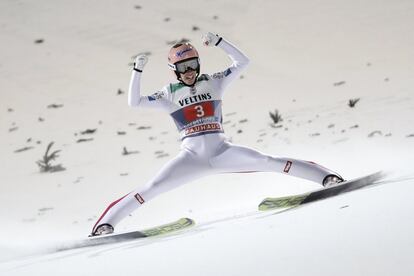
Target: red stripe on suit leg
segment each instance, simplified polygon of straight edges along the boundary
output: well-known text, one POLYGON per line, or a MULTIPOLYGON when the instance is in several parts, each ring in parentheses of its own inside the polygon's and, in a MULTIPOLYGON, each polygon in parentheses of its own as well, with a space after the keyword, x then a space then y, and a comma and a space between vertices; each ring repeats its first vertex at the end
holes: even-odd
POLYGON ((128 195, 130 194, 128 194, 124 196, 117 200, 113 202, 109 205, 101 216, 96 223, 93 228, 92 234, 93 233, 94 233, 96 229, 95 229, 99 224, 99 223, 103 218, 109 211, 110 209, 123 199, 128 195))

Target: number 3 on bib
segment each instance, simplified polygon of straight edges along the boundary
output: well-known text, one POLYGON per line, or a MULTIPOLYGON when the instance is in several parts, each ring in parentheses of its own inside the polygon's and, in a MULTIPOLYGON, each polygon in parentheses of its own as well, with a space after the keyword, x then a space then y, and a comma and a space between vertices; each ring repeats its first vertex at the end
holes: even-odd
POLYGON ((201 118, 206 117, 214 116, 214 107, 213 102, 202 102, 202 103, 191 105, 184 108, 184 115, 187 122, 190 122, 201 118))
POLYGON ((197 112, 196 116, 200 118, 203 117, 204 117, 205 113, 204 114, 203 106, 201 105, 197 105, 193 108, 195 108, 197 112))

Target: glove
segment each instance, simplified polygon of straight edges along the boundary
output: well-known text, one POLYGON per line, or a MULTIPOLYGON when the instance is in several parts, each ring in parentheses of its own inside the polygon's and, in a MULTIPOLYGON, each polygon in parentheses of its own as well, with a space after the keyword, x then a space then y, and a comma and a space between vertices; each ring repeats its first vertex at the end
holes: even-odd
POLYGON ((217 35, 214 34, 210 32, 209 32, 202 36, 203 45, 204 44, 206 46, 213 46, 211 45, 217 46, 221 40, 222 38, 217 35))
POLYGON ((143 69, 148 61, 148 57, 144 54, 140 54, 135 58, 134 65, 134 70, 139 71, 137 72, 142 72, 143 69))

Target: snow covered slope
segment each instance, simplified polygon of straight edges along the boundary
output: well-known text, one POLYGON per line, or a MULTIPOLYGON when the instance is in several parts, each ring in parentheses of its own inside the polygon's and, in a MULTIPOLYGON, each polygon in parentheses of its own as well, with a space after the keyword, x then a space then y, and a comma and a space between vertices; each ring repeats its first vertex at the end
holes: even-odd
POLYGON ((402 0, 332 1, 325 0, 313 1, 138 1, 57 1, 3 0, 0 4, 0 187, 0 275, 95 275, 104 274, 145 275, 305 275, 413 275, 414 269, 411 258, 414 254, 413 228, 414 160, 414 38, 412 34, 414 3, 402 0), (118 231, 139 229, 185 217, 193 218, 200 226, 212 221, 219 222, 195 228, 181 235, 51 254, 50 249, 61 243, 85 237, 99 215, 109 203, 150 179, 166 161, 179 151, 178 136, 170 118, 166 114, 128 108, 126 94, 133 58, 138 53, 147 52, 150 59, 143 77, 143 92, 148 95, 174 79, 166 64, 166 55, 173 41, 188 38, 201 53, 202 71, 211 73, 225 68, 230 62, 219 49, 202 47, 201 36, 206 31, 216 32, 233 42, 249 56, 252 62, 241 78, 230 86, 225 96, 223 110, 226 133, 233 142, 246 145, 271 154, 311 160, 340 172, 347 179, 382 169, 389 171, 389 178, 395 182, 320 202, 292 212, 263 217, 255 215, 236 220, 226 218, 254 212, 263 197, 300 193, 318 188, 315 184, 281 175, 267 173, 212 176, 179 188, 149 202, 119 225, 118 231), (43 155, 49 142, 53 142, 52 151, 61 150, 53 164, 60 164, 65 170, 53 173, 40 173, 36 163, 43 155), (284 121, 277 126, 271 125, 269 113, 279 109, 284 121), (349 99, 360 99, 352 109, 348 105, 349 99))

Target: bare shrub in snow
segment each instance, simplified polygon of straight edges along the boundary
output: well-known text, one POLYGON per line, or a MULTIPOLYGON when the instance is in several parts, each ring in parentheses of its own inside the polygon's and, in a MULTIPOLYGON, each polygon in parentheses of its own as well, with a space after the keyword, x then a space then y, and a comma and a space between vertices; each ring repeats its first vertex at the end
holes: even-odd
POLYGON ((40 172, 54 172, 63 171, 66 169, 60 164, 56 165, 52 165, 51 162, 52 161, 59 157, 58 154, 61 150, 57 150, 50 153, 51 147, 53 146, 54 142, 50 142, 42 159, 36 162, 40 169, 40 172))
POLYGON ((371 138, 375 136, 382 136, 383 135, 381 131, 379 130, 375 130, 377 131, 374 131, 369 134, 368 135, 369 138, 371 138))
POLYGON ((122 155, 139 154, 138 153, 140 152, 138 151, 131 151, 127 150, 127 149, 124 145, 122 155))
POLYGON ((338 81, 340 82, 336 82, 335 81, 334 86, 340 86, 346 84, 346 82, 344 81, 338 81))
POLYGON ((278 110, 276 109, 274 113, 270 112, 269 113, 270 116, 274 124, 278 124, 279 122, 283 121, 282 117, 278 110))
POLYGON ((360 98, 355 98, 357 99, 350 99, 348 103, 348 106, 352 108, 355 107, 356 103, 359 102, 360 98))
POLYGON ((15 150, 14 153, 18 153, 33 149, 35 147, 28 146, 30 147, 25 147, 15 150))

